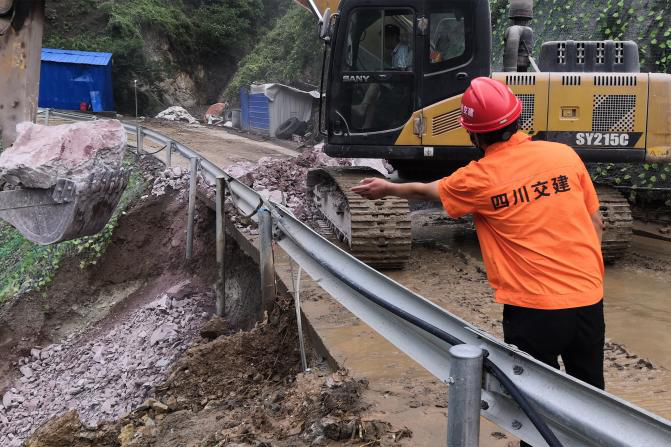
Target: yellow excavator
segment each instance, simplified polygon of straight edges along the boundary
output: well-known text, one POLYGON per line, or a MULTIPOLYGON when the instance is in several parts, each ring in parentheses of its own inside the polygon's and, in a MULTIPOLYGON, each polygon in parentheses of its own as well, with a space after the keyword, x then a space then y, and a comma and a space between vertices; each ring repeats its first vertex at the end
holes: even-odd
MULTIPOLYGON (((533 57, 532 0, 511 0, 509 14, 512 24, 506 33, 502 73, 491 73, 491 18, 488 0, 295 0, 318 17, 320 34, 330 52, 325 72, 324 114, 325 152, 334 157, 386 159, 396 170, 399 180, 432 180, 446 175, 480 156, 459 124, 461 96, 473 78, 487 75, 506 83, 524 103, 520 126, 534 138, 563 142, 572 146, 585 161, 613 162, 671 161, 671 123, 668 118, 671 104, 671 75, 640 72, 637 47, 633 41, 560 41, 543 43, 537 62, 533 57)), ((408 202, 398 199, 368 201, 350 193, 350 187, 372 172, 363 168, 311 170, 307 179, 312 198, 330 225, 356 256, 377 268, 403 268, 412 247, 408 202)), ((103 178, 91 178, 84 182, 62 179, 51 189, 19 188, 0 191, 0 215, 33 241, 46 244, 95 233, 107 222, 125 185, 123 174, 111 173, 103 178)), ((0 0, 0 132, 4 148, 14 143, 16 123, 36 119, 40 53, 44 19, 44 0, 0 0)), ((627 202, 615 189, 599 188, 605 224, 603 250, 606 261, 622 256, 631 242, 632 216, 627 202)))
MULTIPOLYGON (((325 40, 329 54, 325 65, 322 132, 326 135, 325 153, 333 157, 385 158, 395 169, 399 180, 436 180, 480 157, 459 123, 461 97, 472 79, 486 75, 506 83, 524 104, 519 127, 536 139, 563 142, 573 147, 585 162, 655 162, 671 160, 671 75, 640 72, 637 44, 630 41, 558 41, 542 43, 538 60, 531 57, 533 0, 511 0, 509 10, 511 25, 505 33, 503 72, 491 73, 491 19, 489 0, 296 0, 318 17, 320 37, 325 40)), ((357 257, 377 268, 402 268, 410 254, 411 232, 407 201, 396 199, 368 201, 351 193, 350 188, 370 172, 357 167, 313 170, 307 178, 313 201, 335 232, 357 257)), ((632 219, 628 201, 614 188, 598 187, 605 224, 603 251, 606 262, 623 256, 632 239, 632 219)))
MULTIPOLYGON (((127 184, 127 173, 120 171, 92 174, 84 179, 58 178, 54 186, 46 189, 24 187, 20 185, 3 184, 0 188, 0 218, 10 223, 31 241, 46 245, 97 233, 103 228, 110 218, 127 184)), ((40 62, 45 6, 44 0, 0 0, 0 135, 3 148, 11 146, 17 137, 16 124, 26 121, 34 121, 37 113, 40 62)))

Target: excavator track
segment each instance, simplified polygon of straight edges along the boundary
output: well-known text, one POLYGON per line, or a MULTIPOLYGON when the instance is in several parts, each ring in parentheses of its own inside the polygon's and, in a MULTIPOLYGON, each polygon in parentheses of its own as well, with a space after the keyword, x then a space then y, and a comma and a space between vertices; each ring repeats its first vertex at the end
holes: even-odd
POLYGON ((348 247, 351 254, 376 269, 403 269, 409 258, 411 247, 411 224, 407 199, 389 198, 374 200, 369 200, 351 192, 351 188, 367 177, 384 177, 376 171, 369 168, 327 168, 311 170, 308 174, 308 188, 313 201, 334 232, 348 247))
POLYGON ((606 263, 612 263, 625 256, 631 244, 633 235, 633 220, 630 206, 626 198, 617 190, 611 187, 605 186, 597 186, 596 188, 601 204, 600 209, 604 224, 602 247, 603 258, 606 263))

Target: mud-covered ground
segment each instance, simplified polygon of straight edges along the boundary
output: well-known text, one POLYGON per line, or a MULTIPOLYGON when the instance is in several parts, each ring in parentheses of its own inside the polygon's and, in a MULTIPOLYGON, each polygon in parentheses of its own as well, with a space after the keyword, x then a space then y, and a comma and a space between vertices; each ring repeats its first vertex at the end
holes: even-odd
MULTIPOLYGON (((604 305, 606 321, 605 375, 607 391, 626 399, 667 418, 671 417, 671 358, 669 346, 668 322, 670 318, 668 285, 671 272, 671 243, 635 236, 630 252, 624 259, 606 267, 604 305)), ((494 302, 481 258, 475 233, 467 222, 456 222, 431 211, 420 211, 413 214, 413 236, 415 244, 409 266, 405 271, 389 273, 392 278, 487 332, 502 339, 502 305, 494 302)))
POLYGON ((0 374, 0 446, 29 446, 143 446, 294 445, 391 444, 412 434, 380 420, 362 420, 360 415, 367 405, 360 399, 367 382, 350 378, 345 371, 332 373, 318 358, 310 356, 311 372, 301 371, 293 303, 281 298, 268 318, 249 331, 237 333, 229 322, 212 317, 214 298, 214 220, 212 212, 200 203, 197 210, 193 261, 185 261, 186 203, 183 192, 172 188, 184 186, 184 173, 177 169, 163 172, 152 164, 145 174, 150 187, 146 195, 123 216, 106 253, 92 266, 82 270, 76 258, 68 259, 46 290, 8 300, 0 310, 2 370, 0 374))
MULTIPOLYGON (((123 218, 109 250, 98 264, 82 272, 76 260, 66 265, 45 293, 16 298, 0 310, 0 356, 10 360, 0 365, 0 390, 10 403, 0 408, 0 430, 14 430, 5 440, 16 443, 28 436, 45 418, 45 408, 57 417, 32 436, 29 446, 108 446, 339 445, 345 443, 435 445, 436 433, 443 434, 447 389, 415 365, 386 354, 384 342, 376 341, 370 331, 321 292, 306 285, 305 306, 321 306, 343 357, 336 359, 352 372, 332 373, 314 354, 310 359, 311 373, 301 373, 295 324, 289 303, 280 301, 267 320, 248 332, 233 332, 227 323, 215 320, 199 339, 197 328, 211 315, 214 249, 212 212, 199 205, 195 262, 184 262, 185 201, 165 185, 185 185, 179 171, 150 174, 160 178, 153 189, 162 196, 148 196, 123 218), (27 377, 20 368, 29 367, 34 376, 55 370, 50 362, 66 358, 70 367, 78 352, 86 361, 73 366, 77 380, 65 390, 75 392, 70 402, 42 404, 22 390, 39 381, 51 384, 50 380, 27 377), (95 394, 102 386, 94 376, 109 377, 107 369, 123 372, 123 343, 111 341, 114 333, 122 328, 132 334, 145 332, 148 345, 163 349, 137 353, 143 343, 127 343, 131 368, 144 368, 143 354, 154 360, 142 378, 133 376, 128 388, 116 379, 114 396, 95 394), (162 325, 180 325, 181 317, 171 298, 169 313, 163 296, 171 287, 189 280, 189 313, 195 315, 186 331, 171 326, 155 335, 162 340, 152 344, 153 333, 162 325), (33 418, 27 430, 16 428, 14 417, 5 424, 3 416, 19 409, 21 419, 33 418), (134 327, 144 314, 153 329, 134 327), (99 353, 101 339, 116 349, 99 353), (109 353, 104 368, 95 360, 109 353), (80 421, 101 423, 97 428, 88 427, 80 421), (73 349, 70 358, 60 352, 69 347, 73 349), (64 413, 69 408, 80 411, 64 413)), ((606 312, 609 341, 606 350, 607 390, 666 417, 671 416, 671 377, 660 356, 668 350, 666 289, 671 263, 671 252, 654 243, 651 248, 638 240, 628 258, 607 270, 606 312)), ((456 222, 422 207, 413 214, 413 254, 407 270, 389 273, 397 281, 493 335, 501 336, 501 307, 492 300, 473 230, 467 219, 456 222)), ((297 157, 273 156, 250 176, 251 184, 270 190, 277 184, 297 189, 307 167, 307 153, 297 157)), ((228 163, 250 159, 225 152, 238 143, 232 140, 213 147, 219 135, 209 135, 208 148, 228 163)), ((513 441, 498 429, 484 427, 483 434, 497 447, 513 441)), ((189 129, 179 129, 175 136, 179 141, 189 129)))
POLYGON ((101 423, 95 428, 86 427, 75 412, 69 412, 45 425, 26 444, 31 447, 148 446, 253 446, 342 445, 346 443, 386 445, 411 434, 406 430, 395 430, 387 423, 377 420, 362 420, 358 415, 363 408, 360 396, 367 382, 353 380, 344 372, 330 373, 326 367, 319 366, 306 373, 301 373, 296 331, 289 301, 279 302, 269 319, 247 332, 230 333, 222 322, 216 320, 215 329, 203 331, 203 335, 214 339, 203 338, 184 353, 174 365, 168 379, 157 386, 155 395, 127 415, 115 421, 101 423))

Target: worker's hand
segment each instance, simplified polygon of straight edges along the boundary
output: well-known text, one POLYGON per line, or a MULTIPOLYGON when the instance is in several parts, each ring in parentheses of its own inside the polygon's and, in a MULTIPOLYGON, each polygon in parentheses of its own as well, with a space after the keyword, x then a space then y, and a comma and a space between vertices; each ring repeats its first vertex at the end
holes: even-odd
POLYGON ((352 192, 356 193, 367 199, 380 199, 392 194, 393 183, 379 178, 366 178, 361 181, 360 184, 352 188, 352 192))

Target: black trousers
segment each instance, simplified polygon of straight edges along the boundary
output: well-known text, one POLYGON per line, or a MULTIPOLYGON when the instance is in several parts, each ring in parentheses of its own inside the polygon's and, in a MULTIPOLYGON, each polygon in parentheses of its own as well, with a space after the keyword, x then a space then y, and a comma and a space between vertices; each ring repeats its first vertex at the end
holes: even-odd
MULTIPOLYGON (((602 300, 594 305, 569 309, 551 310, 535 309, 504 305, 503 316, 504 341, 515 346, 548 365, 559 369, 558 357, 561 356, 567 373, 572 376, 601 389, 605 387, 603 371, 605 328, 602 300)), ((522 441, 520 445, 524 447, 530 445, 522 441)))

